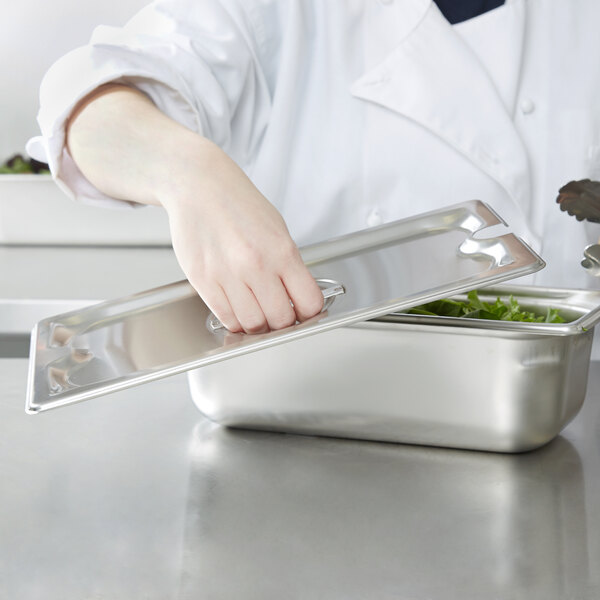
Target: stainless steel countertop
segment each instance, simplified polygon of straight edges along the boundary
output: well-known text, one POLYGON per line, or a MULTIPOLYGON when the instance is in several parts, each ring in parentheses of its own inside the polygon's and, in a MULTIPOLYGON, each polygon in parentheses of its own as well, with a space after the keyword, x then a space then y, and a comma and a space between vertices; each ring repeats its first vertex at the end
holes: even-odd
MULTIPOLYGON (((585 407, 561 436, 542 449, 521 455, 505 455, 222 429, 207 422, 191 403, 185 376, 178 376, 38 416, 24 415, 26 359, 4 359, 0 361, 0 598, 37 599, 178 599, 363 598, 418 600, 598 600, 600 591, 600 363, 592 363, 585 407)), ((19 288, 34 298, 48 296, 32 282, 19 288)), ((134 280, 109 282, 100 291, 136 285, 134 280)), ((16 297, 15 288, 2 291, 2 296, 16 297)))

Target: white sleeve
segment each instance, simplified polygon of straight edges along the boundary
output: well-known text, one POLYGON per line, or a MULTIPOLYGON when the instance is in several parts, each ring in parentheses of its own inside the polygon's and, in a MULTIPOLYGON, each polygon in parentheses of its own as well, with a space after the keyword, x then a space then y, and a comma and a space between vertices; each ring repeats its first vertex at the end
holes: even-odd
POLYGON ((30 141, 28 149, 33 157, 48 163, 57 183, 76 199, 89 203, 118 206, 141 206, 107 197, 85 179, 65 149, 65 123, 78 101, 102 84, 116 82, 132 85, 149 96, 159 109, 179 123, 213 140, 244 168, 249 164, 269 118, 270 94, 260 63, 261 47, 265 29, 258 19, 263 14, 252 8, 252 2, 231 0, 158 0, 141 11, 122 28, 101 26, 95 30, 89 44, 70 52, 52 66, 42 81, 38 121, 43 135, 30 141))

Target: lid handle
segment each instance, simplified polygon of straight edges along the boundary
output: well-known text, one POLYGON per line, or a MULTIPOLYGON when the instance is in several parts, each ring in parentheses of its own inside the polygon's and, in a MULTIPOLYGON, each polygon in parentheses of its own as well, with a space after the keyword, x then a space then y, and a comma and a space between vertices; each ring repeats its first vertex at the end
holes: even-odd
MULTIPOLYGON (((320 288, 323 294, 324 302, 321 312, 325 312, 331 305, 337 296, 344 294, 346 290, 342 284, 334 280, 321 278, 315 280, 317 284, 320 288)), ((207 320, 207 326, 209 330, 215 332, 225 328, 219 319, 215 315, 211 313, 207 320)))

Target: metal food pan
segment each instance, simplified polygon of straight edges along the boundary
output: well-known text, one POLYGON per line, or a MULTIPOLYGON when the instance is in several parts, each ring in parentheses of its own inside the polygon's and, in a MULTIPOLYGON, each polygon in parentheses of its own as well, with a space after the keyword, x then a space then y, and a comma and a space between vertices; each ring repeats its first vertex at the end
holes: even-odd
POLYGON ((325 332, 318 335, 204 367, 189 373, 193 399, 200 411, 213 421, 228 426, 307 434, 505 452, 522 452, 542 446, 555 437, 578 413, 585 397, 594 326, 599 317, 600 292, 513 286, 480 291, 480 299, 487 301, 512 294, 523 307, 545 311, 548 306, 558 308, 570 321, 564 324, 517 323, 395 314, 325 332))

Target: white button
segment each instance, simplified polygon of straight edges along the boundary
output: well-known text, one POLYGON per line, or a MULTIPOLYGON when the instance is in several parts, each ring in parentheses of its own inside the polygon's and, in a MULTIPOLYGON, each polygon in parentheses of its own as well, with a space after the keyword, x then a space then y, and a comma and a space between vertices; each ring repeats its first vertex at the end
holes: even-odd
POLYGON ((521 101, 520 106, 521 112, 524 114, 529 114, 533 112, 535 108, 535 105, 532 100, 528 98, 525 98, 521 101))
POLYGON ((370 227, 374 227, 382 224, 383 220, 378 210, 374 209, 369 214, 366 221, 368 226, 370 227))

